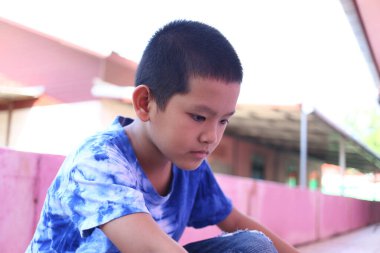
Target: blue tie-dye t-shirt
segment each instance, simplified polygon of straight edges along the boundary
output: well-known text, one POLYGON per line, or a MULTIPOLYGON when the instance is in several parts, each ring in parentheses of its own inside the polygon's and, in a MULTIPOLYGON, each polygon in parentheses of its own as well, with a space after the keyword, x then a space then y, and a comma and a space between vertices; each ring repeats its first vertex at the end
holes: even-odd
POLYGON ((133 121, 119 116, 108 130, 97 134, 86 140, 80 148, 66 158, 48 192, 37 228, 29 246, 26 252, 120 252, 98 227, 114 219, 127 215, 139 212, 149 213, 164 231, 175 240, 179 239, 186 226, 202 227, 220 222, 231 212, 232 206, 230 200, 224 195, 219 187, 207 162, 203 162, 196 170, 188 171, 173 166, 173 175, 170 191, 166 196, 162 196, 157 193, 139 165, 133 149, 123 127, 133 121))

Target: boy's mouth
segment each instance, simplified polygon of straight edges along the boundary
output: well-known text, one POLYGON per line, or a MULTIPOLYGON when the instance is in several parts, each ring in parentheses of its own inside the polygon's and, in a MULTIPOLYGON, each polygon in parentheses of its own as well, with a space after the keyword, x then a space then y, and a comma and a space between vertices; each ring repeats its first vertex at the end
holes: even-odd
POLYGON ((204 159, 209 155, 209 151, 205 150, 199 150, 197 151, 191 151, 190 153, 195 157, 198 159, 204 159))

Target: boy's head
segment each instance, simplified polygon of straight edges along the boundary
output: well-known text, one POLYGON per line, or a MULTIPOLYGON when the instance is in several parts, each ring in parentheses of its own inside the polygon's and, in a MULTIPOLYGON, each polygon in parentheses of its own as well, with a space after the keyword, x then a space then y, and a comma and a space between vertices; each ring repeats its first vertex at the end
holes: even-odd
POLYGON ((148 86, 152 96, 160 109, 164 109, 169 99, 174 95, 178 93, 186 94, 189 90, 189 79, 199 77, 220 80, 230 83, 234 82, 241 83, 243 74, 241 63, 234 49, 227 39, 216 29, 208 25, 194 21, 179 20, 168 24, 156 32, 149 42, 144 52, 137 71, 135 83, 136 86, 143 84, 148 86))

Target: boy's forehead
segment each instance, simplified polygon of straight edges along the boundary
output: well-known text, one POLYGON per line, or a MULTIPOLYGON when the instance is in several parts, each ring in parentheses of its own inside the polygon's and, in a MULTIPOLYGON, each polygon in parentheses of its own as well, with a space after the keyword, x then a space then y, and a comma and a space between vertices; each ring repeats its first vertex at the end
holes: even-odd
MULTIPOLYGON (((203 113, 209 115, 214 116, 218 115, 218 112, 213 109, 212 107, 208 106, 208 104, 194 104, 192 108, 194 110, 199 113, 203 113)), ((234 108, 230 108, 232 109, 225 112, 224 111, 224 116, 231 116, 235 113, 235 109, 234 108)))
POLYGON ((187 93, 183 94, 178 94, 178 98, 182 99, 182 102, 194 106, 201 108, 205 106, 209 106, 211 108, 218 106, 221 104, 231 109, 230 111, 234 111, 230 108, 234 108, 236 104, 240 90, 240 82, 229 82, 212 78, 195 77, 189 80, 189 88, 187 93))

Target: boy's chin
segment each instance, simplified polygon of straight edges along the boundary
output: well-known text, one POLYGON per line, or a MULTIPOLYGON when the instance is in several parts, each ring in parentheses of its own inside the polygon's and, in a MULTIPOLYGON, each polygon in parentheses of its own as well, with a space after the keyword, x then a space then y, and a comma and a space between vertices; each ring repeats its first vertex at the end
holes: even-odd
POLYGON ((203 161, 203 160, 198 163, 184 164, 183 163, 181 167, 181 165, 177 165, 177 167, 183 170, 185 170, 190 171, 195 170, 199 168, 203 161))

